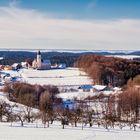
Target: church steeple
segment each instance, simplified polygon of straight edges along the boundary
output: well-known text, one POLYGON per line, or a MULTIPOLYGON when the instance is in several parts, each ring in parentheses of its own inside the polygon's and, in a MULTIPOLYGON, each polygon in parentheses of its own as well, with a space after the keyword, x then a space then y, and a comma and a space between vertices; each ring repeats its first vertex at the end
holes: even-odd
POLYGON ((40 49, 37 54, 37 55, 41 55, 40 49))
POLYGON ((41 68, 42 64, 41 59, 41 54, 40 49, 37 54, 37 67, 40 68, 41 68))

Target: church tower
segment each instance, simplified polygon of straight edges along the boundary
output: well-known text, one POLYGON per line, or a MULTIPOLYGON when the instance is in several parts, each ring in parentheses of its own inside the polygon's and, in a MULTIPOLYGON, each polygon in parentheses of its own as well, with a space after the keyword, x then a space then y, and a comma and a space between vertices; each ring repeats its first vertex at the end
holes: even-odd
POLYGON ((37 54, 37 67, 40 68, 41 68, 42 64, 41 58, 41 54, 40 49, 37 54))

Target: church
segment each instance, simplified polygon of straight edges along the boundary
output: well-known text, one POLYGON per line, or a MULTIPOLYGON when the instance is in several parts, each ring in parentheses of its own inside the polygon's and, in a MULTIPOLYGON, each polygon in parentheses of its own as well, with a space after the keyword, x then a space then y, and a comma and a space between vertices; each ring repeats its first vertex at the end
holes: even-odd
POLYGON ((32 66, 34 69, 41 70, 46 70, 51 68, 51 64, 50 60, 43 60, 41 56, 41 52, 39 51, 38 50, 37 57, 38 58, 34 59, 34 61, 32 62, 32 66))

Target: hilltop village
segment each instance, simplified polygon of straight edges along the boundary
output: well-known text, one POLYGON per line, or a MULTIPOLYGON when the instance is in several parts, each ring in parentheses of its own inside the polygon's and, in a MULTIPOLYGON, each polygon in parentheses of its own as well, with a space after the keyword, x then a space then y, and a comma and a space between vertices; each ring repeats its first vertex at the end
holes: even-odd
POLYGON ((54 85, 58 87, 61 92, 75 91, 77 92, 81 91, 86 92, 93 92, 98 91, 98 93, 105 91, 104 93, 109 94, 121 89, 122 85, 126 84, 127 80, 136 76, 139 71, 139 63, 138 61, 128 60, 120 58, 109 57, 92 55, 84 55, 80 57, 76 63, 77 67, 66 67, 66 63, 56 63, 52 65, 50 60, 48 59, 43 59, 42 55, 40 51, 38 51, 35 59, 33 60, 27 61, 19 63, 15 63, 11 66, 7 65, 0 65, 0 74, 1 80, 0 84, 3 85, 6 83, 15 82, 24 82, 33 84, 48 85, 54 85))
POLYGON ((54 69, 59 69, 59 68, 61 69, 66 68, 66 64, 62 63, 53 65, 51 64, 50 60, 46 59, 44 60, 41 55, 41 52, 39 51, 38 50, 36 58, 32 61, 31 60, 29 61, 27 60, 26 62, 16 63, 15 63, 11 65, 0 65, 0 70, 18 70, 22 68, 31 69, 43 70, 54 69))
POLYGON ((87 74, 83 72, 78 70, 78 68, 74 68, 66 67, 66 64, 62 63, 63 64, 59 64, 51 65, 51 64, 50 60, 44 60, 41 55, 41 52, 39 51, 38 50, 36 58, 32 61, 32 63, 27 62, 15 63, 11 66, 1 66, 0 77, 1 75, 1 85, 3 85, 6 81, 6 83, 11 82, 17 82, 15 81, 21 82, 25 82, 33 84, 39 84, 43 85, 45 84, 54 85, 58 87, 61 92, 86 92, 91 93, 95 92, 95 91, 99 93, 105 91, 107 95, 108 94, 114 92, 115 92, 121 89, 115 87, 104 85, 93 85, 92 83, 92 79, 89 78, 87 74))

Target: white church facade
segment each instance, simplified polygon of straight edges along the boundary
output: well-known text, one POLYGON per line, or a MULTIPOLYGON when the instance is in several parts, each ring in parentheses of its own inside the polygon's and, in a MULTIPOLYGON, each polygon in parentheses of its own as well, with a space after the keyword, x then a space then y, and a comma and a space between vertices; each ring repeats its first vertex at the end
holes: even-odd
POLYGON ((43 60, 41 56, 41 52, 39 51, 38 50, 37 57, 38 58, 34 59, 34 61, 32 62, 32 66, 34 69, 43 70, 50 69, 51 68, 51 64, 50 60, 43 60))

